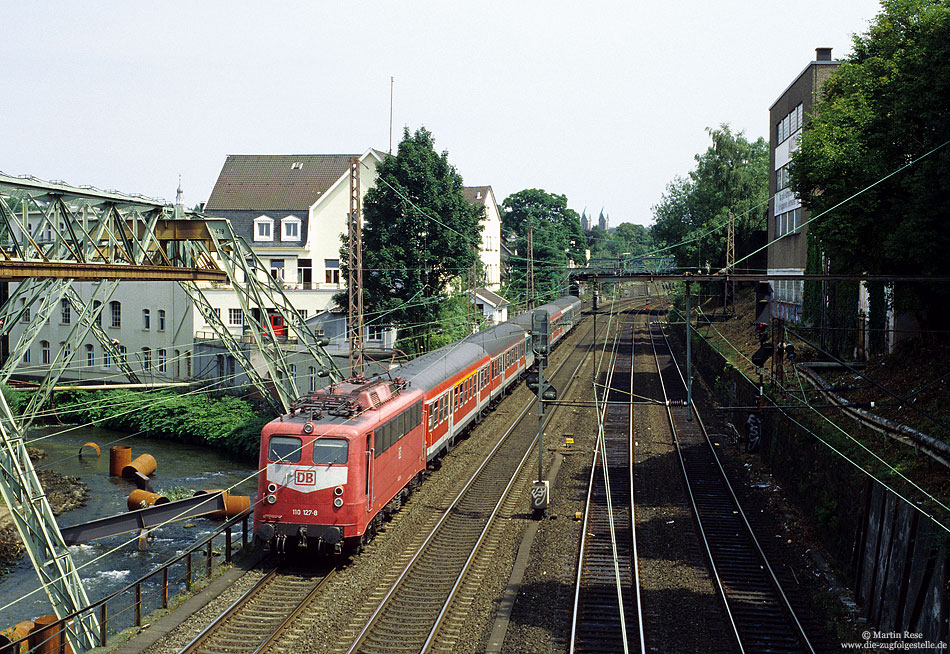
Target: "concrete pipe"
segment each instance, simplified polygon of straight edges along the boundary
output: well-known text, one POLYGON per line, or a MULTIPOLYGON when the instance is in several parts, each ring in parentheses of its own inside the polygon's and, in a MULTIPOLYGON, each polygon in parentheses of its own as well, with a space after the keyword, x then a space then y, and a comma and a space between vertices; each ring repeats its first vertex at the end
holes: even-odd
POLYGON ((90 454, 94 453, 97 459, 100 457, 101 453, 100 447, 94 442, 87 442, 80 448, 79 453, 79 457, 82 458, 84 451, 90 454))
POLYGON ((130 493, 127 501, 127 505, 130 511, 132 511, 160 504, 166 504, 169 502, 168 498, 155 493, 139 489, 136 489, 130 493))
MULTIPOLYGON (((30 651, 36 654, 60 654, 61 649, 60 644, 60 640, 63 635, 61 625, 58 618, 54 615, 50 616, 43 616, 34 620, 34 627, 29 636, 28 640, 30 651)), ((66 642, 65 652, 72 654, 72 650, 66 642)))
POLYGON ((132 459, 130 446, 112 446, 110 449, 110 476, 121 476, 124 467, 130 464, 132 459))
POLYGON ((128 464, 122 468, 122 476, 133 478, 139 473, 147 477, 156 471, 157 465, 155 458, 149 454, 142 454, 137 457, 128 464))

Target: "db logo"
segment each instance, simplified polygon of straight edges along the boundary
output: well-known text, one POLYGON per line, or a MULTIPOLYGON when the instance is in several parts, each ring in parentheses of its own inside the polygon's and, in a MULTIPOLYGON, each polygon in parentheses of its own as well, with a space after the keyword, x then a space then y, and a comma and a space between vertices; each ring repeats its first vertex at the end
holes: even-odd
POLYGON ((295 473, 295 485, 315 485, 316 479, 315 471, 311 470, 297 470, 295 473))

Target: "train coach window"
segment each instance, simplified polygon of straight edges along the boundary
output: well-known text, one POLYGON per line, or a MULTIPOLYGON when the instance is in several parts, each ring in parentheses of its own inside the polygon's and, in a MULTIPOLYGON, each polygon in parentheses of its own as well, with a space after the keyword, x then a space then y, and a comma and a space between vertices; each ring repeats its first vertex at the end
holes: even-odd
POLYGON ((411 407, 410 414, 410 421, 409 430, 415 429, 422 421, 422 405, 420 401, 411 407))
POLYGON ((278 462, 288 462, 295 463, 300 461, 301 456, 302 442, 300 438, 284 436, 272 436, 269 441, 268 446, 268 460, 278 462))
POLYGON ((348 441, 341 439, 327 439, 321 438, 313 442, 313 463, 330 465, 335 464, 346 464, 348 457, 348 441))

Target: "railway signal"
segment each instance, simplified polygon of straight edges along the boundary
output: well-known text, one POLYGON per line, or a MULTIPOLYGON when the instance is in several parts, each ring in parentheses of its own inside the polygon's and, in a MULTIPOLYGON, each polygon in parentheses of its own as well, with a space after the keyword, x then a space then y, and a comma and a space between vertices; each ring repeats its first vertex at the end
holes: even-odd
POLYGON ((770 323, 771 319, 770 305, 771 297, 771 286, 769 282, 758 282, 756 286, 755 295, 755 321, 756 329, 760 331, 764 331, 770 323))
POLYGON ((550 386, 544 376, 544 369, 550 349, 550 318, 548 312, 544 310, 534 310, 531 316, 531 341, 537 367, 536 371, 529 372, 528 379, 528 386, 537 393, 538 399, 538 479, 533 484, 531 494, 532 511, 541 515, 546 510, 549 500, 549 482, 543 479, 543 447, 544 401, 557 399, 556 390, 550 386), (532 386, 532 377, 535 378, 532 386))

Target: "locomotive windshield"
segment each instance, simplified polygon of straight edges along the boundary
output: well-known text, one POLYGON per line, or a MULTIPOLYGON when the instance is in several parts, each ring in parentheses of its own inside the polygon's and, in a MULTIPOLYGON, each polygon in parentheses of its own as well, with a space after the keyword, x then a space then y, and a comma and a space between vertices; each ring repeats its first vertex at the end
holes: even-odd
POLYGON ((270 461, 295 463, 300 461, 302 446, 302 441, 300 438, 285 436, 272 436, 269 441, 268 448, 268 458, 270 461))
POLYGON ((318 438, 313 444, 313 463, 330 465, 335 464, 346 464, 348 456, 348 441, 341 439, 318 438))

